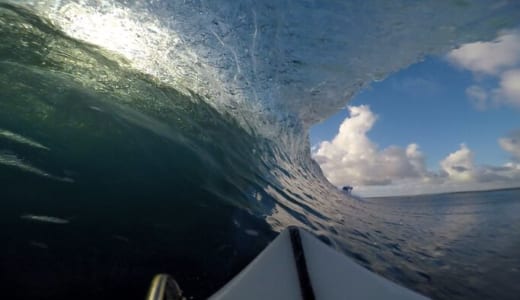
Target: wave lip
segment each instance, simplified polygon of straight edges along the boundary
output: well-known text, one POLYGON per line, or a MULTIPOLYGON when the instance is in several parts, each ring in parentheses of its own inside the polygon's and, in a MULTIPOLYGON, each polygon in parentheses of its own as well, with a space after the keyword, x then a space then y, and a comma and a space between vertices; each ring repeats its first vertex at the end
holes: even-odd
POLYGON ((491 2, 482 0, 472 1, 424 1, 413 3, 406 1, 353 1, 287 2, 257 1, 246 3, 233 1, 185 2, 168 0, 127 2, 105 0, 96 2, 96 6, 84 2, 61 0, 33 1, 15 1, 33 9, 39 14, 49 19, 68 35, 122 55, 138 70, 155 77, 186 93, 193 90, 220 111, 230 113, 244 125, 272 138, 278 135, 272 125, 266 131, 265 124, 275 121, 286 130, 300 127, 304 129, 326 118, 341 108, 358 92, 374 80, 378 80, 431 54, 441 54, 462 43, 493 38, 498 30, 517 25, 520 18, 520 4, 516 1, 491 2))

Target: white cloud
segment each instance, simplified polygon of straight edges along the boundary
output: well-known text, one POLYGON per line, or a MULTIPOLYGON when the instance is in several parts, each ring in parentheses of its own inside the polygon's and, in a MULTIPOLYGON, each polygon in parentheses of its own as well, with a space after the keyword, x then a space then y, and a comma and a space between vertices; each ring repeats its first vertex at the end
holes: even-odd
POLYGON ((443 192, 510 187, 520 185, 520 130, 514 132, 506 137, 499 139, 500 146, 512 155, 513 160, 501 166, 488 166, 476 165, 474 161, 474 154, 467 145, 461 144, 459 149, 447 155, 439 164, 439 170, 434 171, 426 169, 426 156, 419 150, 419 145, 412 143, 405 148, 397 146, 390 146, 381 150, 367 135, 377 120, 377 116, 365 105, 348 107, 350 114, 342 123, 336 136, 330 141, 324 141, 313 149, 313 157, 320 165, 326 177, 336 186, 351 185, 364 196, 398 194, 405 194, 443 192))
POLYGON ((457 181, 471 181, 474 177, 474 168, 475 168, 473 160, 474 160, 472 151, 464 144, 460 144, 460 149, 450 154, 444 159, 440 163, 443 172, 451 179, 457 181))
POLYGON ((516 130, 511 133, 507 136, 499 139, 499 143, 503 150, 507 151, 508 152, 512 155, 513 160, 520 163, 520 130, 516 130))
MULTIPOLYGON (((470 71, 478 75, 486 74, 486 78, 494 80, 498 82, 498 86, 489 90, 489 91, 478 85, 472 85, 465 91, 468 97, 477 109, 484 110, 492 106, 505 105, 520 107, 520 30, 515 30, 504 33, 495 40, 491 42, 479 42, 466 44, 457 49, 453 50, 447 55, 447 59, 452 63, 462 68, 470 71)), ((481 81, 483 77, 479 76, 479 80, 481 81)))
POLYGON ((366 135, 377 119, 368 106, 349 106, 350 117, 345 119, 341 125, 338 133, 332 141, 322 142, 314 153, 314 158, 320 165, 329 180, 336 185, 382 185, 391 184, 394 179, 411 178, 421 176, 426 170, 424 157, 416 144, 411 144, 405 149, 395 146, 391 146, 381 150, 366 135))
POLYGON ((489 99, 488 93, 485 89, 479 86, 475 85, 471 86, 466 89, 466 94, 472 102, 475 107, 479 110, 483 110, 487 109, 488 105, 488 97, 489 99))
POLYGON ((515 69, 504 72, 500 77, 500 85, 496 93, 498 98, 513 105, 520 107, 520 69, 515 69))
POLYGON ((498 74, 505 69, 520 63, 520 31, 517 30, 506 33, 491 42, 478 42, 466 44, 452 51, 448 55, 448 59, 455 64, 459 66, 474 72, 489 74, 498 74))

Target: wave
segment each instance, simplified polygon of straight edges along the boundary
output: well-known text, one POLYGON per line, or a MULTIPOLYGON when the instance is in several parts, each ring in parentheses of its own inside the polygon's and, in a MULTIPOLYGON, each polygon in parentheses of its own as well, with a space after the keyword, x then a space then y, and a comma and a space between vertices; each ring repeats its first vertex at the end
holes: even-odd
POLYGON ((187 95, 191 90, 221 111, 230 113, 244 125, 269 136, 273 128, 261 130, 266 124, 261 122, 277 121, 288 127, 301 126, 304 130, 342 108, 351 97, 374 80, 381 80, 387 75, 420 60, 426 55, 441 54, 461 43, 492 38, 499 30, 516 24, 518 17, 518 3, 511 1, 492 3, 488 1, 423 1, 419 3, 400 2, 389 4, 382 1, 322 1, 318 2, 226 1, 101 1, 91 2, 79 1, 52 0, 48 1, 17 1, 48 20, 68 36, 107 49, 125 58, 131 67, 171 85, 187 95), (261 114, 260 120, 249 118, 261 114))
MULTIPOLYGON (((307 129, 343 107, 354 95, 369 84, 429 55, 440 54, 464 42, 493 38, 499 30, 515 25, 520 16, 519 4, 513 0, 493 4, 488 1, 423 1, 419 3, 375 1, 112 1, 4 1, 0 3, 0 176, 7 183, 0 191, 7 204, 0 216, 7 220, 30 211, 42 216, 75 216, 69 228, 85 233, 91 244, 106 250, 107 239, 124 236, 128 244, 140 240, 139 256, 153 257, 159 253, 187 279, 194 274, 212 274, 220 285, 257 253, 279 231, 289 225, 301 225, 369 267, 378 266, 369 250, 375 245, 369 232, 378 224, 364 202, 346 198, 324 178, 318 165, 311 159, 307 129), (195 259, 188 266, 184 258, 205 257, 209 261, 234 261, 228 269, 208 270, 208 266, 195 259), (162 232, 150 238, 149 232, 162 232)), ((82 245, 79 233, 66 237, 82 245)), ((194 291, 202 283, 186 279, 194 291)), ((205 296, 217 286, 200 289, 205 296)))
MULTIPOLYGON (((270 190, 278 198, 287 198, 287 194, 278 191, 297 189, 294 203, 306 207, 330 188, 316 163, 311 160, 307 132, 308 128, 342 108, 355 94, 375 80, 381 80, 389 74, 420 60, 425 56, 443 53, 462 43, 494 37, 498 31, 516 24, 520 14, 519 3, 512 1, 493 3, 486 1, 425 1, 418 3, 400 2, 388 4, 383 1, 316 2, 220 1, 68 1, 15 1, 17 6, 3 4, 4 18, 3 27, 7 42, 2 45, 4 55, 10 53, 2 61, 5 76, 18 77, 31 72, 33 77, 42 76, 53 84, 67 79, 71 88, 81 88, 103 94, 102 101, 89 99, 89 115, 112 114, 130 123, 188 147, 206 160, 214 158, 200 141, 218 143, 219 133, 233 131, 236 138, 231 144, 242 144, 248 155, 236 154, 236 165, 261 160, 251 165, 267 167, 253 171, 278 187, 270 190), (301 186, 314 186, 319 181, 323 188, 308 189, 301 186), (204 118, 218 124, 204 124, 204 118), (210 127, 220 128, 212 133, 210 127)), ((231 157, 237 148, 226 145, 222 151, 231 157)))
POLYGON ((324 181, 319 169, 306 155, 291 155, 279 145, 255 132, 248 132, 237 120, 232 112, 222 112, 209 105, 206 98, 193 91, 175 87, 136 69, 126 57, 72 38, 57 28, 47 19, 42 19, 29 10, 17 6, 3 5, 1 9, 2 26, 0 32, 4 38, 0 49, 1 93, 0 125, 2 129, 0 148, 8 154, 1 156, 2 164, 44 177, 75 183, 78 188, 90 188, 111 183, 132 181, 134 177, 149 176, 150 180, 160 182, 161 177, 172 185, 175 180, 169 180, 169 172, 179 173, 190 182, 196 182, 193 188, 210 192, 216 199, 260 216, 271 216, 270 221, 281 229, 289 222, 313 224, 305 215, 312 214, 319 220, 322 216, 314 202, 299 191, 293 192, 300 200, 286 201, 288 183, 303 191, 303 182, 311 183, 324 181), (281 219, 273 216, 273 211, 289 211, 281 219), (152 169, 148 166, 158 166, 158 170, 152 169), (306 179, 295 180, 297 175, 306 179))

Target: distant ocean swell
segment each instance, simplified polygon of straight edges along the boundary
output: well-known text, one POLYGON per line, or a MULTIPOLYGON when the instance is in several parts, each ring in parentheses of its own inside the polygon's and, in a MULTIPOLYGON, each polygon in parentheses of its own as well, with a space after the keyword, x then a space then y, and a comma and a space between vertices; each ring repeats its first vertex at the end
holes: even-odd
POLYGON ((362 87, 428 55, 440 53, 462 42, 491 38, 499 29, 511 27, 520 16, 518 5, 513 2, 491 5, 486 1, 455 1, 415 4, 397 3, 388 8, 384 1, 311 2, 228 1, 2 1, 0 10, 0 177, 3 183, 0 193, 4 208, 0 214, 1 238, 9 244, 2 254, 1 280, 7 283, 7 293, 22 298, 66 298, 78 290, 87 291, 78 298, 141 294, 154 272, 171 271, 194 296, 207 296, 236 273, 281 230, 291 224, 303 226, 357 259, 361 263, 419 290, 428 279, 427 273, 385 272, 387 262, 377 262, 372 234, 380 222, 370 205, 343 196, 325 179, 316 163, 311 160, 306 130, 342 107, 362 87))

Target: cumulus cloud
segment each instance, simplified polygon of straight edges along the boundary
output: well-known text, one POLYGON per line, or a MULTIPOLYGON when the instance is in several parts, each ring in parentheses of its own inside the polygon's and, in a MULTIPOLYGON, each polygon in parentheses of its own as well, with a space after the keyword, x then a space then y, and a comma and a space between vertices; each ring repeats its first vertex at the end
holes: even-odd
POLYGON ((488 101, 489 97, 488 93, 485 89, 481 87, 476 85, 472 85, 466 89, 466 94, 472 102, 475 107, 479 110, 486 110, 488 107, 488 101))
POLYGON ((460 144, 460 149, 450 154, 444 159, 440 163, 443 172, 451 179, 457 181, 469 181, 473 179, 474 175, 474 159, 472 151, 464 144, 460 144))
POLYGON ((461 67, 475 72, 487 74, 498 74, 504 70, 520 63, 520 30, 504 33, 495 40, 491 42, 478 42, 465 44, 449 53, 447 57, 453 63, 461 67))
POLYGON ((447 56, 448 61, 457 66, 477 74, 480 82, 483 76, 498 82, 497 86, 488 90, 478 84, 470 86, 466 91, 467 95, 477 109, 482 110, 498 105, 508 105, 520 107, 520 30, 505 32, 492 42, 479 42, 466 44, 457 49, 451 51, 447 56))
POLYGON ((499 143, 502 149, 508 152, 512 155, 512 160, 515 162, 520 163, 520 130, 517 130, 512 132, 507 136, 499 139, 499 143))
POLYGON ((329 180, 336 185, 384 185, 391 184, 393 180, 420 176, 426 171, 425 160, 417 144, 411 144, 404 148, 393 146, 381 149, 367 137, 367 133, 373 126, 378 117, 365 105, 348 107, 350 115, 341 125, 338 133, 332 141, 322 142, 314 153, 314 158, 320 165, 329 180))
POLYGON ((510 70, 503 73, 500 77, 500 83, 499 88, 495 90, 496 96, 506 102, 515 106, 520 107, 520 69, 513 69, 515 70, 510 70))
POLYGON ((348 106, 350 115, 342 123, 336 136, 330 141, 323 141, 313 149, 313 157, 320 165, 325 175, 331 183, 339 187, 346 185, 352 185, 364 195, 425 193, 432 192, 445 192, 465 190, 498 188, 516 186, 520 186, 520 129, 498 140, 500 147, 511 154, 512 160, 501 166, 484 166, 475 164, 473 151, 466 145, 462 143, 459 148, 440 161, 438 170, 428 170, 426 163, 426 158, 416 143, 411 143, 405 147, 393 146, 381 149, 367 135, 377 121, 377 117, 370 109, 368 105, 348 106))

